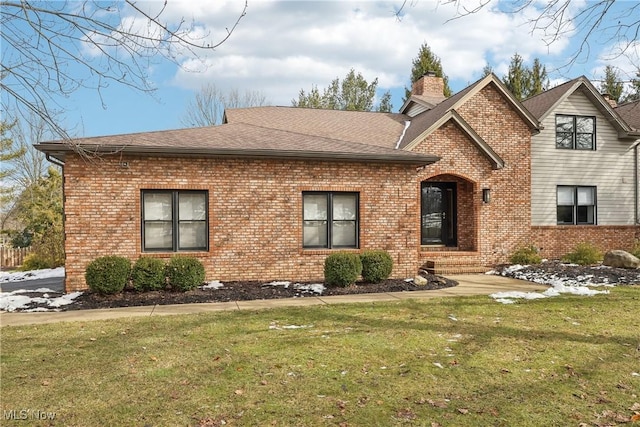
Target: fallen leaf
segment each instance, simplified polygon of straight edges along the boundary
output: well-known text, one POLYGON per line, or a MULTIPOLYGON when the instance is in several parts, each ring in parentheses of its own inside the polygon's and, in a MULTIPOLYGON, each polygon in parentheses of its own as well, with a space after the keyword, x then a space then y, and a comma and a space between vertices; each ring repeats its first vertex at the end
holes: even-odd
POLYGON ((636 414, 631 417, 631 422, 640 422, 640 414, 636 414))
POLYGON ((50 384, 50 382, 46 380, 43 380, 42 382, 42 386, 49 386, 50 384))
POLYGON ((640 403, 637 402, 633 404, 629 409, 633 411, 640 411, 640 403))
POLYGON ((465 408, 459 408, 458 411, 459 413, 464 414, 468 414, 469 410, 465 408))
POLYGON ((509 369, 503 368, 501 370, 502 373, 510 373, 511 371, 509 369))
POLYGON ((244 393, 242 389, 238 389, 233 392, 237 395, 243 395, 243 393, 244 393))

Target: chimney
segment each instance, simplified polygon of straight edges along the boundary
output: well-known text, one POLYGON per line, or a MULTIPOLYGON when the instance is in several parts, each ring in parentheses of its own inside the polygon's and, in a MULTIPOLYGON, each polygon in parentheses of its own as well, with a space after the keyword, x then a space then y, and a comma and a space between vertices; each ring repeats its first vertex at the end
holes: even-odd
POLYGON ((414 95, 419 95, 436 98, 441 100, 445 99, 444 94, 444 81, 442 77, 437 77, 435 73, 431 71, 428 71, 418 80, 413 84, 411 94, 414 95))
POLYGON ((616 108, 617 107, 617 103, 615 99, 612 98, 610 94, 606 93, 602 93, 601 95, 605 100, 612 108, 616 108))

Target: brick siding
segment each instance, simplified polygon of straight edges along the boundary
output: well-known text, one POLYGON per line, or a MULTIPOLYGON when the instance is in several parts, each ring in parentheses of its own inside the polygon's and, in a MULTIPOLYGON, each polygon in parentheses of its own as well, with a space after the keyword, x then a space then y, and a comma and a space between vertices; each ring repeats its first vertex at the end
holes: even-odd
POLYGON ((540 250, 541 257, 549 259, 559 259, 568 253, 574 250, 579 243, 589 243, 595 246, 603 252, 616 249, 629 250, 633 247, 636 241, 640 241, 640 226, 595 226, 582 225, 578 226, 532 226, 532 244, 540 250))
MULTIPOLYGON (((530 205, 531 196, 530 189, 530 147, 531 139, 530 130, 499 92, 493 86, 488 85, 472 97, 457 111, 493 149, 505 162, 505 168, 493 170, 490 161, 459 127, 452 122, 442 126, 414 148, 417 152, 434 154, 441 157, 440 161, 423 169, 418 175, 418 181, 433 181, 456 182, 458 193, 458 251, 478 252, 480 261, 485 265, 505 262, 514 249, 530 241, 531 234, 530 205), (482 203, 482 191, 485 187, 491 190, 491 200, 489 204, 482 203)), ((422 251, 422 258, 434 258, 438 253, 422 251)))
MULTIPOLYGON (((99 256, 118 255, 127 257, 134 261, 143 254, 141 250, 141 191, 146 189, 209 190, 209 251, 189 253, 204 262, 207 280, 322 280, 324 259, 330 250, 302 250, 302 191, 354 191, 360 193, 360 249, 383 249, 389 251, 395 262, 393 277, 410 277, 416 272, 419 229, 414 226, 419 203, 413 192, 415 167, 377 164, 264 160, 231 160, 192 158, 165 158, 117 157, 91 162, 71 155, 65 162, 66 291, 85 289, 84 272, 88 263, 99 256), (128 167, 120 167, 121 162, 127 162, 128 167)), ((145 254, 169 259, 173 253, 145 254)))

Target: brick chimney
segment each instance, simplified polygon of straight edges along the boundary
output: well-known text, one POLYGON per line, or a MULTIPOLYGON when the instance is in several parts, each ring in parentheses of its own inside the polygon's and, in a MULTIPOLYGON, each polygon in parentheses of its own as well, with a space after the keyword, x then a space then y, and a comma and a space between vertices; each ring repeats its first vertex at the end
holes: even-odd
POLYGON ((610 94, 606 93, 603 93, 601 94, 605 100, 612 108, 616 108, 617 107, 617 103, 616 100, 612 98, 610 94))
POLYGON ((427 72, 418 80, 412 85, 411 95, 421 95, 431 97, 444 99, 444 81, 442 77, 437 77, 434 72, 427 72))

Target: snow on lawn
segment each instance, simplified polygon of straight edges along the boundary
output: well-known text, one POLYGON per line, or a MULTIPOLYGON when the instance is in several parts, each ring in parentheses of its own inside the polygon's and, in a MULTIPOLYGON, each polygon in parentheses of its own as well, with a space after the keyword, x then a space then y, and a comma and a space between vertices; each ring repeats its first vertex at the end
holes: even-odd
MULTIPOLYGON (((11 312, 16 310, 27 311, 42 311, 59 310, 61 306, 70 304, 83 292, 76 292, 69 294, 62 294, 48 288, 40 288, 33 290, 17 290, 10 292, 0 292, 0 311, 4 311, 11 312), (28 308, 33 305, 37 306, 33 308, 28 308)), ((59 277, 64 277, 65 273, 64 267, 52 269, 35 270, 23 272, 0 272, 0 283, 19 282, 30 280, 59 277)))
POLYGON ((571 294, 576 295, 591 296, 599 294, 608 294, 609 290, 600 290, 590 289, 594 287, 607 286, 611 287, 615 285, 606 281, 602 282, 597 282, 593 280, 594 276, 589 274, 572 277, 563 277, 557 274, 548 272, 526 270, 526 265, 514 265, 504 268, 501 272, 491 271, 486 274, 496 274, 515 278, 541 284, 549 285, 551 287, 543 292, 527 292, 515 291, 494 293, 489 296, 499 302, 506 304, 512 304, 518 299, 531 300, 558 296, 562 294, 571 294))
POLYGON ((31 280, 65 276, 65 271, 64 267, 60 267, 53 269, 48 269, 36 270, 20 272, 0 272, 0 283, 15 282, 27 280, 31 280))

